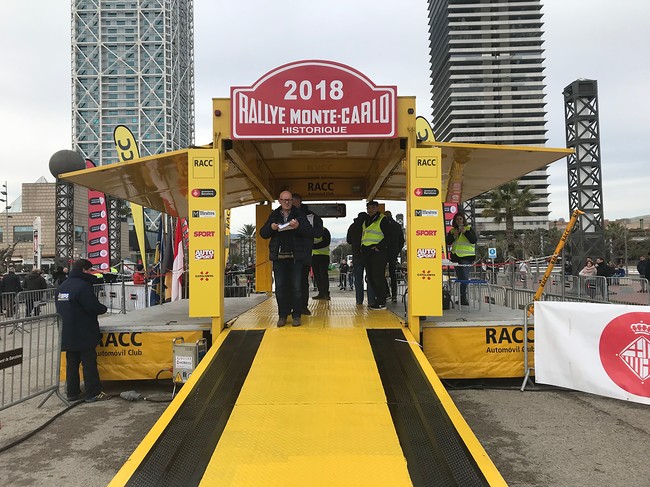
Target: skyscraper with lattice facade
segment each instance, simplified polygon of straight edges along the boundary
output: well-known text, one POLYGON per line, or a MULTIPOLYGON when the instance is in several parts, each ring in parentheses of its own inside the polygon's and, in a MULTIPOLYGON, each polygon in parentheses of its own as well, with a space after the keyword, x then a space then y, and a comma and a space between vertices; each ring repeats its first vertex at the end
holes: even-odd
MULTIPOLYGON (((118 158, 112 135, 116 125, 125 125, 132 131, 138 143, 141 156, 168 152, 193 145, 195 132, 194 117, 194 65, 193 0, 72 0, 72 144, 74 149, 100 166, 116 162, 118 158)), ((149 232, 157 228, 157 214, 145 211, 145 219, 149 232)))
MULTIPOLYGON (((542 23, 541 0, 429 0, 430 50, 432 85, 433 128, 436 140, 460 142, 541 146, 546 143, 542 23)), ((538 198, 531 208, 533 216, 515 217, 516 228, 525 229, 548 228, 548 172, 544 169, 532 172, 520 179, 522 185, 528 185, 538 198)), ((498 229, 491 219, 477 218, 478 229, 486 230, 498 229)))

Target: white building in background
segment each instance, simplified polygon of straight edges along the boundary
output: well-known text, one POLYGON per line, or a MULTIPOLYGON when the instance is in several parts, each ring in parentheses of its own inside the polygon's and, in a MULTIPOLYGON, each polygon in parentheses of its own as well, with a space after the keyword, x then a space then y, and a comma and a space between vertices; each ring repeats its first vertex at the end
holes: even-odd
MULTIPOLYGON (((541 0, 429 0, 430 49, 432 88, 433 130, 437 141, 542 146, 546 143, 543 52, 541 0)), ((549 203, 548 172, 544 169, 530 173, 521 179, 521 185, 530 186, 538 199, 531 208, 533 216, 515 218, 517 229, 548 228, 549 203)), ((477 207, 477 227, 479 231, 500 229, 491 219, 481 218, 477 207)))

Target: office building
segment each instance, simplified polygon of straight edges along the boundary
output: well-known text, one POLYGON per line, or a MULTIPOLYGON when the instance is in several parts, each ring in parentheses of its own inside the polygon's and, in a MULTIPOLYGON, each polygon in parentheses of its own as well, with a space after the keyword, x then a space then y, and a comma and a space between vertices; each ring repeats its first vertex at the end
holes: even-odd
MULTIPOLYGON (((193 0, 72 0, 72 116, 73 148, 99 165, 114 163, 118 158, 113 137, 114 128, 118 125, 128 126, 138 142, 141 156, 167 152, 188 147, 194 143, 194 91, 193 0)), ((146 229, 156 232, 156 216, 147 213, 145 219, 146 229)))
MULTIPOLYGON (((504 0, 497 2, 486 0, 429 0, 430 50, 431 61, 433 130, 437 141, 542 146, 546 143, 543 61, 542 16, 541 0, 504 0)), ((533 216, 515 217, 516 229, 548 228, 548 175, 545 168, 528 174, 521 179, 521 184, 530 186, 538 198, 531 209, 533 216)), ((490 218, 479 218, 480 210, 477 207, 477 229, 484 231, 500 229, 490 218)))

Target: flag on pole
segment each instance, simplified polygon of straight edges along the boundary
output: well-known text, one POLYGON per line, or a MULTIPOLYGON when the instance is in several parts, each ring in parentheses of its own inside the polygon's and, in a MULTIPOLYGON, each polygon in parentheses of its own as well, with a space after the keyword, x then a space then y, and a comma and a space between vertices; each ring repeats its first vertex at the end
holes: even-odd
POLYGON ((174 257, 172 271, 172 293, 171 300, 174 301, 182 299, 182 279, 184 271, 183 241, 182 234, 181 219, 179 217, 176 222, 176 228, 174 234, 174 257))

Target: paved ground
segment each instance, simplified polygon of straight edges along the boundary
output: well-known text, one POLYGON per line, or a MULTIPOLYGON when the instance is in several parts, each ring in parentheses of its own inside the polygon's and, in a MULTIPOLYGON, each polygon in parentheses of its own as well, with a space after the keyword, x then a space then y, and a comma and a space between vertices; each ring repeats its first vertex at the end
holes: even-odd
MULTIPOLYGON (((452 397, 510 486, 590 486, 648 486, 650 477, 650 407, 581 393, 547 388, 520 392, 517 383, 447 383, 452 397)), ((106 402, 81 405, 67 412, 23 443, 0 453, 0 486, 106 486, 165 408, 166 404, 146 401, 130 402, 116 398, 106 402)), ((40 401, 32 401, 0 412, 0 449, 44 423, 65 408, 57 398, 51 398, 40 410, 35 407, 40 401)), ((104 389, 114 394, 133 389, 153 399, 166 400, 172 389, 169 381, 107 382, 104 389)), ((251 298, 230 298, 226 300, 226 314, 234 317, 262 297, 251 298)), ((397 309, 398 315, 403 317, 403 310, 397 309)))

